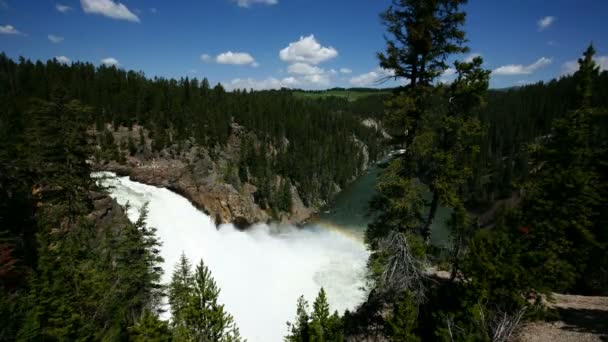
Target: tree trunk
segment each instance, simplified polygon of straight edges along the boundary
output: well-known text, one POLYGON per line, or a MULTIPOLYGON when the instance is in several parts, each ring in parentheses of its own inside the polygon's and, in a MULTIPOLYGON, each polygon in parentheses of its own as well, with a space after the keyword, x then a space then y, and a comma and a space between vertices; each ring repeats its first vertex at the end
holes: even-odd
POLYGON ((423 230, 422 233, 424 239, 427 245, 430 244, 431 231, 431 227, 433 223, 436 213, 438 206, 438 200, 439 200, 437 192, 433 192, 433 196, 430 208, 428 217, 423 230))

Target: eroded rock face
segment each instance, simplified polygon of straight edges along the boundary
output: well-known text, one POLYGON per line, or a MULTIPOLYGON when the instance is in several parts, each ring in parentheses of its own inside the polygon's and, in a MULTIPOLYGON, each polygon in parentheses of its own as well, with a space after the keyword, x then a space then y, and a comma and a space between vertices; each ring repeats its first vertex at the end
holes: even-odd
MULTIPOLYGON (((228 163, 236 164, 239 159, 242 137, 247 132, 239 126, 234 126, 232 134, 223 151, 214 151, 216 156, 212 159, 208 150, 189 144, 181 147, 179 152, 173 147, 155 154, 143 153, 128 157, 126 163, 122 165, 114 161, 108 163, 95 165, 95 169, 115 172, 121 176, 129 176, 132 180, 151 185, 169 189, 187 198, 197 207, 215 219, 216 224, 233 223, 242 229, 256 223, 269 222, 272 218, 270 211, 262 209, 254 200, 254 194, 257 189, 254 185, 237 181, 234 185, 229 183, 223 176, 228 163)), ((278 218, 281 222, 295 224, 303 222, 316 211, 312 208, 306 207, 299 195, 296 188, 292 186, 292 200, 293 206, 290 213, 280 213, 278 218)), ((119 141, 128 137, 128 130, 120 129, 115 134, 115 140, 119 141)), ((139 130, 133 129, 133 139, 139 130)))
MULTIPOLYGON (((296 185, 291 184, 292 210, 288 213, 284 212, 274 213, 270 209, 262 208, 255 200, 256 186, 247 182, 243 182, 233 173, 232 177, 227 176, 227 170, 238 165, 243 147, 242 143, 246 141, 257 141, 257 136, 237 124, 232 124, 230 137, 223 147, 210 150, 198 146, 192 141, 182 141, 179 145, 175 144, 158 152, 152 152, 152 142, 148 137, 148 132, 142 127, 136 125, 129 129, 123 126, 112 132, 116 144, 125 145, 128 138, 140 142, 140 135, 145 137, 144 144, 138 143, 138 152, 133 156, 126 157, 126 163, 120 164, 115 161, 94 164, 94 168, 100 171, 111 171, 123 176, 128 176, 133 180, 150 185, 167 188, 187 198, 198 208, 214 218, 217 224, 232 223, 242 229, 254 224, 277 220, 285 224, 299 224, 304 222, 318 210, 316 208, 306 206, 299 193, 296 185)), ((360 147, 363 159, 357 174, 362 173, 370 163, 367 146, 353 135, 354 142, 360 147)), ((275 176, 274 184, 277 188, 282 182, 281 176, 275 176)), ((337 184, 334 187, 334 194, 341 190, 337 184)), ((275 153, 274 147, 270 146, 269 154, 275 153)), ((316 206, 323 206, 325 202, 317 201, 316 206)), ((283 145, 288 146, 289 141, 285 141, 283 145)))
POLYGON ((122 226, 129 223, 129 221, 122 207, 105 192, 98 192, 90 191, 89 196, 93 204, 93 209, 89 215, 87 216, 90 221, 95 223, 95 226, 99 229, 105 229, 110 228, 117 229, 122 226))

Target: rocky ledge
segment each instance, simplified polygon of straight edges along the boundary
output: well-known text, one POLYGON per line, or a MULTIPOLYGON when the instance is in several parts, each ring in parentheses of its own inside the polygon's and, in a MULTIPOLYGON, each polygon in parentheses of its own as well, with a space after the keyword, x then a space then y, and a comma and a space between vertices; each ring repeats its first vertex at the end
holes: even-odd
MULTIPOLYGON (((210 152, 193 144, 186 144, 178 148, 169 148, 160 152, 150 153, 150 141, 145 142, 148 146, 133 156, 128 156, 122 164, 115 161, 94 163, 94 170, 115 172, 118 176, 126 176, 135 181, 150 185, 166 188, 183 196, 198 208, 214 218, 217 224, 232 223, 241 229, 256 223, 262 223, 277 220, 283 223, 298 224, 304 222, 315 212, 314 208, 306 207, 299 195, 295 186, 291 185, 292 208, 290 212, 275 213, 274 217, 269 209, 261 208, 254 199, 257 189, 254 185, 247 183, 230 184, 223 176, 228 164, 239 159, 241 136, 249 133, 236 125, 225 149, 221 151, 213 151, 215 158, 210 158, 210 152)), ((130 130, 122 128, 113 133, 115 141, 123 141, 129 138, 137 138, 139 127, 130 130)), ((277 176, 276 183, 280 183, 281 179, 277 176)))
MULTIPOLYGON (((198 163, 194 166, 178 159, 156 159, 148 161, 142 161, 135 158, 128 158, 127 165, 121 165, 113 161, 96 169, 114 172, 120 176, 126 176, 135 181, 150 185, 166 188, 185 197, 198 208, 214 218, 217 224, 233 223, 240 228, 244 228, 254 223, 267 222, 272 218, 268 211, 261 208, 254 200, 255 186, 245 182, 238 191, 233 185, 223 182, 213 170, 204 168, 198 163)), ((296 224, 303 222, 313 214, 314 210, 305 206, 294 188, 292 186, 292 199, 293 205, 290 213, 281 213, 280 222, 296 224)))

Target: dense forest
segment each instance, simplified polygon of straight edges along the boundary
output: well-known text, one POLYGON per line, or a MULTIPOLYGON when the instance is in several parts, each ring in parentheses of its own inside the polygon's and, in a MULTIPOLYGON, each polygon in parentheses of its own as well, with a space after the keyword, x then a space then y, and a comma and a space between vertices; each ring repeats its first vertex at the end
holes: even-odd
MULTIPOLYGON (((293 182, 308 206, 320 201, 328 201, 337 187, 344 187, 362 171, 363 157, 361 143, 365 145, 370 161, 377 159, 383 151, 381 136, 376 129, 361 125, 362 120, 382 110, 382 106, 368 107, 372 113, 352 110, 359 105, 340 98, 303 99, 293 96, 290 90, 249 92, 245 90, 228 92, 219 84, 212 88, 207 80, 147 78, 141 73, 103 66, 96 67, 89 63, 62 64, 55 60, 32 62, 23 58, 17 63, 2 54, 0 58, 0 94, 2 129, 15 133, 23 131, 31 120, 27 115, 34 99, 49 101, 55 89, 62 88, 68 98, 76 100, 89 108, 83 119, 91 128, 97 128, 98 144, 108 150, 105 128, 108 123, 114 128, 138 125, 146 128, 152 141, 152 153, 174 146, 179 154, 185 141, 194 141, 197 145, 212 151, 221 151, 229 138, 234 122, 257 135, 257 142, 245 141, 241 143, 255 149, 244 152, 239 164, 241 177, 262 189, 268 188, 273 176, 280 175, 293 182)), ((116 153, 105 153, 105 158, 121 160, 121 155, 141 151, 140 138, 129 142, 111 141, 110 145, 124 146, 116 153)), ((270 194, 262 194, 258 200, 266 201, 270 194)))
POLYGON ((277 175, 293 183, 308 204, 329 199, 336 188, 345 186, 360 172, 363 142, 373 161, 384 151, 382 133, 361 123, 373 117, 405 151, 382 171, 370 209, 375 220, 367 227, 365 239, 371 253, 368 263, 368 298, 355 312, 331 313, 324 289, 310 306, 302 296, 297 303, 297 315, 290 325, 286 341, 507 341, 522 321, 552 318, 555 313, 545 305, 553 292, 608 296, 608 73, 599 71, 591 44, 579 60, 578 72, 558 80, 506 90, 488 90, 490 74, 480 56, 468 62, 455 62, 456 78, 450 85, 436 82, 454 55, 467 52, 463 0, 398 0, 381 16, 387 30, 386 50, 378 54, 381 68, 390 69, 405 86, 352 99, 333 96, 297 96, 290 90, 229 92, 204 80, 147 78, 141 73, 85 63, 32 62, 23 58, 16 62, 0 54, 0 321, 0 341, 21 341, 242 341, 238 327, 218 299, 220 290, 203 260, 190 261, 184 254, 175 267, 170 284, 161 285, 160 246, 153 229, 145 225, 146 209, 135 224, 128 221, 123 211, 91 176, 94 156, 119 161, 127 154, 141 153, 150 138, 153 157, 167 148, 179 149, 186 140, 212 151, 222 151, 236 124, 256 134, 260 142, 247 141, 237 167, 236 175, 262 189, 258 200, 282 207, 285 201, 270 201, 269 179, 277 175), (439 206, 453 208, 448 223, 451 239, 447 253, 437 251, 428 241, 439 206), (140 141, 112 142, 112 128, 142 126, 150 133, 140 141), (512 204, 494 213, 492 225, 480 225, 479 214, 504 198, 512 204), (170 303, 171 321, 163 320, 163 301, 170 303), (448 271, 447 278, 432 271, 438 267, 448 271))

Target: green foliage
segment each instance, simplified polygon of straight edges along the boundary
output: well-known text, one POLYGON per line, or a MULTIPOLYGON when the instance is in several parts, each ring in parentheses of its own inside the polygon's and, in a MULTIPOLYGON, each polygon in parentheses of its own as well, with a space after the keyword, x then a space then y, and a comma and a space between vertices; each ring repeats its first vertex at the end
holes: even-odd
POLYGON ((413 296, 407 291, 400 295, 395 304, 391 316, 387 321, 389 329, 388 335, 390 336, 392 341, 397 341, 410 342, 420 341, 420 338, 413 333, 414 329, 415 329, 418 316, 418 308, 413 300, 413 296))
MULTIPOLYGON (((228 93, 220 86, 210 87, 208 80, 147 78, 141 73, 85 63, 60 64, 53 60, 43 63, 21 59, 16 63, 0 53, 0 111, 3 117, 2 122, 13 122, 19 126, 22 114, 29 109, 28 100, 32 98, 49 99, 52 87, 66 86, 67 97, 76 99, 90 107, 90 111, 75 123, 98 128, 100 145, 104 148, 97 153, 98 161, 111 160, 124 161, 124 151, 134 152, 129 146, 120 153, 104 140, 104 126, 109 123, 114 127, 132 127, 136 124, 145 127, 149 134, 152 153, 164 153, 166 148, 173 151, 184 141, 194 139, 195 145, 206 149, 214 161, 223 152, 235 127, 244 128, 257 137, 257 143, 265 146, 266 154, 257 146, 256 162, 262 161, 267 169, 266 175, 290 179, 306 203, 312 205, 329 201, 335 183, 342 188, 361 173, 360 148, 353 136, 367 145, 371 161, 378 159, 383 151, 381 134, 375 129, 364 126, 361 121, 371 115, 380 115, 383 111, 382 101, 361 99, 366 108, 344 98, 302 99, 289 90, 251 91, 237 90, 228 93)), ((244 180, 246 167, 253 174, 257 164, 239 163, 239 176, 244 180)), ((144 131, 140 130, 139 146, 144 152, 146 145, 144 131)), ((258 187, 266 186, 265 179, 249 179, 258 187)), ((266 204, 268 198, 265 193, 260 203, 266 204)))
POLYGON ((15 131, 16 141, 11 145, 3 145, 0 154, 3 158, 13 155, 14 160, 6 164, 7 172, 2 180, 3 189, 13 189, 7 198, 12 201, 1 206, 4 213, 0 244, 0 276, 2 309, 0 315, 12 323, 0 330, 3 340, 117 340, 127 338, 127 329, 144 310, 157 311, 161 293, 158 245, 153 229, 145 227, 145 209, 136 225, 120 220, 95 221, 90 214, 93 207, 90 194, 100 191, 91 179, 87 160, 92 154, 85 119, 90 112, 77 101, 69 100, 64 90, 57 89, 49 101, 36 100, 30 103, 26 118, 29 122, 26 129, 15 131), (7 188, 4 182, 12 179, 19 181, 7 188), (13 227, 16 219, 24 223, 13 227), (5 211, 13 206, 16 210, 10 213, 5 211))
POLYGON ((411 81, 409 86, 414 88, 419 84, 428 85, 448 67, 446 60, 449 55, 469 51, 463 45, 465 41, 465 32, 460 28, 464 25, 466 14, 458 9, 467 0, 446 0, 432 1, 396 0, 393 4, 381 17, 391 37, 387 39, 386 53, 379 53, 380 67, 395 71, 395 77, 405 78, 411 81))
POLYGON ((336 88, 325 90, 324 91, 310 90, 306 91, 300 90, 293 91, 294 96, 299 97, 313 99, 317 99, 321 98, 330 97, 344 98, 351 102, 356 102, 363 99, 370 97, 377 96, 381 96, 390 94, 389 90, 382 89, 368 88, 354 88, 348 89, 336 88))
POLYGON ((478 295, 479 301, 491 300, 494 305, 499 305, 508 311, 520 308, 524 303, 523 293, 530 289, 543 290, 535 286, 538 275, 529 273, 523 266, 523 255, 522 247, 517 241, 513 241, 506 233, 500 231, 492 232, 482 230, 477 233, 471 242, 467 253, 462 263, 463 278, 469 279, 469 285, 478 295))
POLYGON ((277 198, 276 199, 277 203, 276 207, 280 210, 287 213, 291 212, 292 206, 293 204, 292 199, 291 186, 291 182, 287 179, 283 179, 280 186, 278 190, 277 198))
POLYGON ((591 259, 591 255, 596 256, 606 252, 606 224, 601 218, 606 209, 607 199, 606 184, 602 182, 603 174, 602 156, 605 146, 598 146, 595 142, 607 140, 605 131, 592 128, 596 119, 595 115, 599 110, 590 107, 594 80, 598 77, 598 69, 593 61, 594 48, 590 46, 583 58, 579 60, 580 68, 574 76, 578 83, 581 107, 564 117, 554 121, 551 133, 535 152, 536 171, 525 186, 525 196, 521 208, 521 215, 514 228, 525 232, 523 242, 527 255, 525 266, 530 270, 541 276, 556 291, 570 290, 575 287, 596 292, 607 288, 605 283, 594 289, 586 285, 588 276, 586 271, 595 269, 596 261, 591 259))
POLYGON ((313 304, 313 311, 309 313, 308 304, 302 295, 298 300, 295 323, 287 323, 289 331, 288 335, 285 337, 285 341, 292 342, 335 342, 344 341, 342 321, 337 312, 330 314, 329 306, 324 288, 322 288, 319 293, 313 304))
POLYGON ((46 227, 39 233, 38 240, 40 244, 38 267, 32 279, 27 297, 27 310, 19 338, 25 340, 42 338, 46 339, 73 340, 86 336, 90 336, 96 339, 117 339, 125 335, 126 329, 143 310, 157 310, 160 299, 160 268, 156 265, 163 260, 155 252, 158 245, 153 231, 143 227, 143 217, 136 225, 126 224, 117 232, 110 227, 104 227, 98 231, 83 219, 79 219, 70 226, 69 230, 46 227))
POLYGON ((128 340, 134 342, 145 342, 149 341, 154 342, 168 342, 172 341, 172 335, 168 323, 159 319, 158 316, 148 310, 145 310, 139 320, 133 326, 128 328, 128 340))
POLYGON ((169 289, 169 302, 171 306, 173 332, 175 341, 224 341, 236 342, 241 341, 239 331, 235 324, 232 316, 224 310, 224 306, 218 303, 219 290, 208 269, 201 260, 192 275, 190 262, 183 254, 176 266, 169 289))

